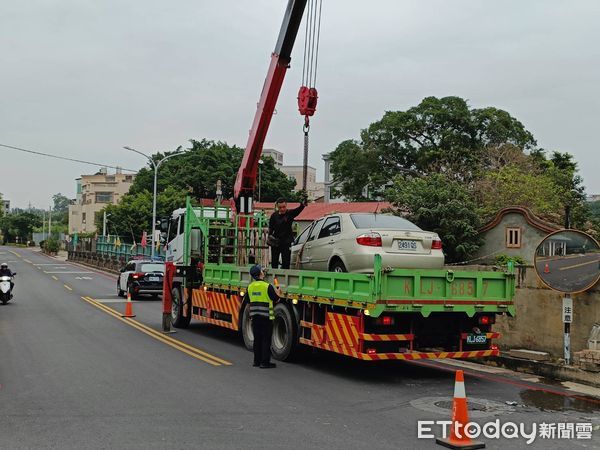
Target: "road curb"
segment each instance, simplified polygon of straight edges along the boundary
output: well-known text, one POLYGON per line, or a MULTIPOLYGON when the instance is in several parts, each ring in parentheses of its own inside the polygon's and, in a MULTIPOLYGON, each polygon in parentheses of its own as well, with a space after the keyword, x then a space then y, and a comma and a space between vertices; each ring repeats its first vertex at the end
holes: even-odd
POLYGON ((488 366, 499 367, 519 372, 532 374, 556 380, 575 382, 585 384, 593 387, 600 388, 600 378, 597 373, 589 372, 578 368, 542 361, 528 360, 501 355, 497 357, 491 357, 480 362, 488 366))
POLYGON ((119 275, 120 273, 121 272, 115 270, 109 269, 103 267, 99 267, 95 265, 87 263, 80 261, 71 260, 67 260, 65 261, 74 264, 76 264, 92 268, 98 271, 107 273, 115 275, 119 275))

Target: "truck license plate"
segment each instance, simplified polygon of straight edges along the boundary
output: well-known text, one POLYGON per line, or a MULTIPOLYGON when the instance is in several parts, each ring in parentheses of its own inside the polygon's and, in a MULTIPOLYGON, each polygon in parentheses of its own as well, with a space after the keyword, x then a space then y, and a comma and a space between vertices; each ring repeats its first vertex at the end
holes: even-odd
POLYGON ((399 240, 398 243, 398 248, 401 250, 407 250, 414 251, 417 249, 417 245, 416 241, 412 240, 399 240))
POLYGON ((468 334, 466 340, 467 344, 485 344, 487 341, 487 336, 484 334, 468 334))

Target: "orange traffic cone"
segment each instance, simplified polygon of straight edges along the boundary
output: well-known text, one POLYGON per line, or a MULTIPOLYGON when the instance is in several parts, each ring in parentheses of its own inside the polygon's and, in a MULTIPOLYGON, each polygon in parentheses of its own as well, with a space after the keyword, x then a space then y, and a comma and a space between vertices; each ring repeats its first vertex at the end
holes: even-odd
POLYGON ((550 271, 549 264, 547 263, 545 263, 544 272, 544 273, 548 274, 546 273, 550 273, 550 271))
POLYGON ((121 317, 128 318, 132 318, 136 316, 133 313, 131 297, 131 293, 128 289, 127 296, 127 298, 125 310, 125 314, 122 314, 121 317))
POLYGON ((453 403, 451 431, 449 438, 436 438, 436 443, 452 449, 476 449, 485 448, 485 444, 481 442, 475 441, 468 437, 465 432, 465 428, 469 422, 467 402, 464 381, 464 375, 462 370, 457 370, 456 372, 454 396, 453 403))

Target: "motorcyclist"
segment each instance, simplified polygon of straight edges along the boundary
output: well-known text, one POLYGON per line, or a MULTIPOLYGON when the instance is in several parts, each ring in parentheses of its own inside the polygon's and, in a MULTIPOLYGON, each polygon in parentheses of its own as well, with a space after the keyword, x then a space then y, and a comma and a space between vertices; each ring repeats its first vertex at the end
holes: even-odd
POLYGON ((12 278, 14 275, 12 271, 9 268, 7 263, 1 263, 0 266, 0 277, 4 276, 8 276, 11 277, 11 282, 10 281, 11 289, 11 294, 14 286, 14 282, 12 280, 12 278))

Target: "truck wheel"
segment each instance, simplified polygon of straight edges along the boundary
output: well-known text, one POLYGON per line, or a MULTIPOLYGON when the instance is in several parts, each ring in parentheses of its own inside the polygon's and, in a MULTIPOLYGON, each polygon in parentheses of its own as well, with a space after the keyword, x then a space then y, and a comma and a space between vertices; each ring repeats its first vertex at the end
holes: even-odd
POLYGON ((253 348, 254 338, 251 324, 249 303, 246 302, 242 312, 242 315, 240 323, 240 328, 245 347, 252 352, 253 348))
POLYGON ((172 325, 177 328, 188 328, 191 318, 191 304, 183 305, 183 297, 179 288, 172 288, 172 298, 171 317, 172 325), (187 317, 183 317, 183 308, 187 306, 187 317))
POLYGON ((285 361, 292 358, 295 350, 298 344, 298 328, 292 310, 285 304, 280 303, 275 306, 274 311, 273 335, 271 348, 273 357, 278 360, 285 361))

